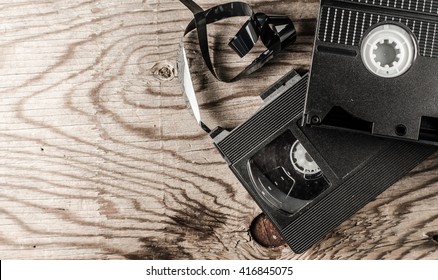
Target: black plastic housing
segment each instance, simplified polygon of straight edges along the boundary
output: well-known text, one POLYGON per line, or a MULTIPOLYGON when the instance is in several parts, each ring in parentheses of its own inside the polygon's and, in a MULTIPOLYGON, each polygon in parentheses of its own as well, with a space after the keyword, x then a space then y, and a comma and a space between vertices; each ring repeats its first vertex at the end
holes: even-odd
POLYGON ((438 145, 438 12, 437 13, 438 1, 401 1, 387 0, 379 1, 341 0, 322 0, 315 40, 305 111, 304 123, 311 126, 319 125, 351 130, 374 135, 438 145), (361 45, 365 36, 374 28, 384 23, 400 26, 411 34, 417 52, 412 65, 406 73, 394 78, 383 78, 369 71, 362 62, 361 45))
MULTIPOLYGON (((295 253, 302 253, 398 180, 435 151, 437 147, 402 141, 379 138, 346 131, 341 131, 319 127, 301 127, 302 117, 308 79, 307 75, 301 77, 293 70, 261 95, 265 103, 249 120, 231 131, 218 128, 211 133, 217 147, 234 173, 264 212, 270 219, 295 253), (319 184, 324 184, 318 195, 308 194, 301 196, 292 195, 294 187, 304 189, 298 185, 291 187, 290 192, 274 188, 276 183, 285 184, 299 182, 302 178, 293 177, 287 157, 290 146, 285 146, 284 152, 277 153, 272 145, 282 137, 286 139, 292 135, 307 150, 306 159, 317 163, 323 176, 310 164, 308 173, 317 174, 319 184), (271 168, 274 161, 280 161, 283 168, 271 168), (282 178, 270 180, 270 176, 282 178), (280 197, 277 201, 272 195, 280 197)), ((289 160, 293 161, 291 149, 289 160)))

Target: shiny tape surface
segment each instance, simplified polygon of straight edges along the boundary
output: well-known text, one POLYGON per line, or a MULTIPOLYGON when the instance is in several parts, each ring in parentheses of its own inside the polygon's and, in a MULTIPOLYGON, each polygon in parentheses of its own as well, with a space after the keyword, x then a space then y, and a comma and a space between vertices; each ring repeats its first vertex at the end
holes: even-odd
MULTIPOLYGON (((204 10, 192 0, 180 0, 194 15, 194 19, 189 23, 185 30, 183 37, 195 30, 197 31, 199 47, 204 61, 209 70, 216 79, 227 83, 236 81, 250 74, 259 69, 283 49, 296 41, 296 32, 292 21, 286 16, 269 16, 263 13, 254 13, 250 6, 246 3, 242 2, 232 2, 223 4, 204 10), (226 79, 219 77, 211 60, 209 50, 207 25, 225 19, 233 17, 243 17, 249 18, 236 34, 230 41, 228 45, 237 54, 242 57, 249 53, 260 39, 266 48, 258 57, 242 70, 239 74, 232 78, 226 79)), ((202 129, 210 134, 211 130, 201 119, 201 113, 191 77, 189 65, 184 46, 183 39, 179 48, 177 68, 179 80, 189 109, 202 129)))

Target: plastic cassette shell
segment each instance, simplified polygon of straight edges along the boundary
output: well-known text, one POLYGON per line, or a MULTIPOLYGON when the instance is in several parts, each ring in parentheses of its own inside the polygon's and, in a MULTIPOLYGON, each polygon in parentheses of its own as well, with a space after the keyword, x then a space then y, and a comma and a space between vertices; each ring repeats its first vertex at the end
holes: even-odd
POLYGON ((304 122, 308 125, 324 125, 363 132, 375 135, 421 142, 429 144, 438 144, 438 65, 438 1, 409 1, 410 5, 405 1, 384 0, 379 1, 339 0, 322 0, 316 35, 307 97, 306 101, 304 122), (361 45, 369 32, 384 24, 388 24, 403 28, 411 35, 415 45, 415 56, 411 67, 404 73, 395 77, 385 78, 372 73, 363 63, 361 45), (344 113, 334 122, 331 113, 334 108, 340 108, 344 113), (357 125, 348 117, 360 119, 363 125, 357 125))
POLYGON ((278 230, 294 252, 301 253, 308 249, 332 230, 385 190, 435 151, 436 147, 401 141, 380 138, 318 127, 312 128, 300 126, 306 93, 308 76, 301 77, 293 70, 261 95, 266 103, 250 119, 230 132, 222 129, 211 132, 216 146, 228 163, 230 168, 278 230), (301 143, 319 166, 330 184, 329 188, 307 205, 294 213, 287 213, 275 207, 260 195, 253 184, 248 164, 252 157, 285 131, 290 131, 301 143))

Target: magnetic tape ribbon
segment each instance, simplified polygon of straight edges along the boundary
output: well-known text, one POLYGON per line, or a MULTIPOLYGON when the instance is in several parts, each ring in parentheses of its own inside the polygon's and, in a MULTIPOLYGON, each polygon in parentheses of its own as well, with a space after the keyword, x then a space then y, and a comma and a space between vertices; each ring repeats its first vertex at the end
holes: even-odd
MULTIPOLYGON (((184 33, 183 38, 189 33, 196 29, 197 31, 199 45, 203 59, 206 65, 215 78, 219 80, 227 83, 236 81, 250 74, 259 69, 283 49, 292 43, 296 41, 296 32, 292 21, 286 16, 270 16, 263 13, 254 13, 248 4, 241 2, 232 2, 220 5, 204 10, 191 0, 179 0, 194 14, 194 18, 187 26, 184 33), (255 45, 260 38, 266 48, 266 50, 250 64, 246 67, 237 75, 230 79, 226 79, 220 78, 217 74, 210 57, 207 33, 207 25, 224 19, 240 16, 250 17, 229 43, 228 45, 241 57, 246 56, 255 45)), ((181 41, 178 60, 178 76, 182 85, 184 94, 187 100, 189 106, 196 120, 203 130, 210 134, 211 129, 201 121, 200 111, 193 85, 183 42, 181 41)))

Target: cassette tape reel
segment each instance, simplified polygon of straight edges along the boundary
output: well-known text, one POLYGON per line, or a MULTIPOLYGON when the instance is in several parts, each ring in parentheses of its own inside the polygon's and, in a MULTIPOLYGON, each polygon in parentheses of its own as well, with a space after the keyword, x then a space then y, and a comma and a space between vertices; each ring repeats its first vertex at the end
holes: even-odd
POLYGON ((382 78, 394 78, 402 75, 408 71, 411 67, 417 54, 417 45, 412 33, 397 24, 385 23, 370 28, 368 34, 365 35, 361 43, 361 49, 360 53, 363 63, 370 72, 382 78))
POLYGON ((345 0, 322 0, 315 41, 305 112, 304 123, 308 125, 321 125, 358 131, 365 133, 438 145, 438 80, 435 75, 438 71, 438 1, 405 1, 391 0, 375 1, 345 0))
POLYGON ((293 135, 290 131, 286 131, 254 155, 248 162, 248 169, 252 183, 259 195, 275 207, 289 213, 293 213, 300 209, 309 203, 330 186, 318 165, 307 152, 303 146, 293 135))

